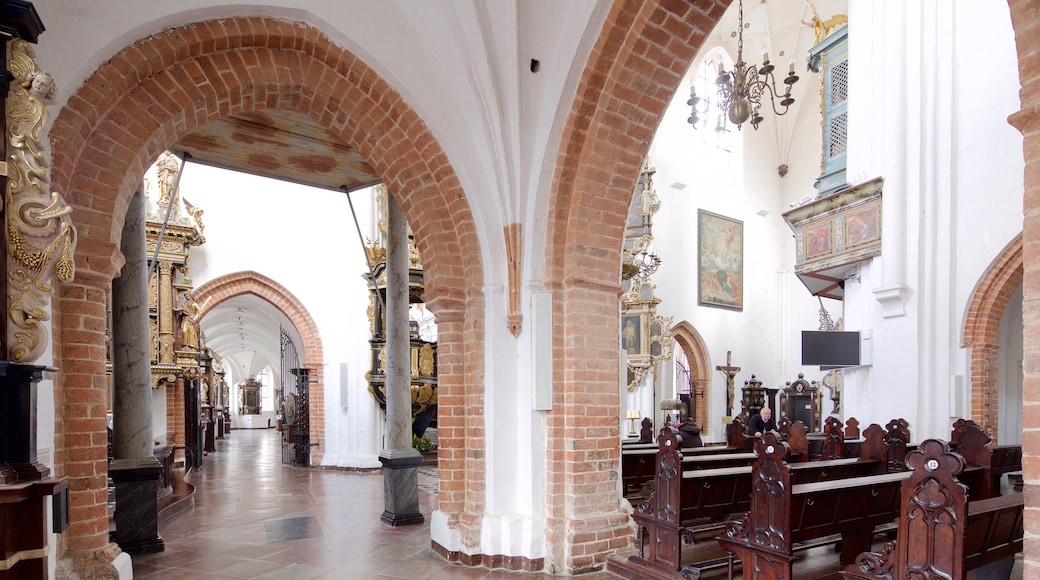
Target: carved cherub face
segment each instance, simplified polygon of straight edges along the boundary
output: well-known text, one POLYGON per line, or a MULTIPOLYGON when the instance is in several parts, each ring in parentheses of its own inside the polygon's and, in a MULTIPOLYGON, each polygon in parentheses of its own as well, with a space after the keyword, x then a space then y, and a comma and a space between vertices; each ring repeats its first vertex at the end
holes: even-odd
POLYGON ((43 100, 53 99, 56 94, 56 87, 50 74, 45 72, 37 72, 31 78, 31 83, 28 91, 35 96, 43 100))

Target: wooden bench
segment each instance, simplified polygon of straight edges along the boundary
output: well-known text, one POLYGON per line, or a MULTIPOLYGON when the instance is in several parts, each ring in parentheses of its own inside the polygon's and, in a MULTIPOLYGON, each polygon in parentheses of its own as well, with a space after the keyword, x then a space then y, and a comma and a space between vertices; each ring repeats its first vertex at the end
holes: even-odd
POLYGON ((1005 474, 1022 471, 1022 454, 1021 445, 990 446, 990 437, 972 420, 958 419, 953 425, 950 441, 950 448, 963 456, 966 462, 966 470, 981 468, 985 474, 978 476, 986 479, 984 486, 975 480, 965 481, 966 476, 962 474, 958 479, 969 484, 973 491, 972 500, 1000 495, 1001 481, 1005 474), (979 495, 975 488, 984 488, 984 495, 979 495))
MULTIPOLYGON (((655 472, 655 459, 659 446, 655 443, 648 447, 622 447, 621 456, 623 491, 626 495, 639 491, 644 484, 653 480, 655 472)), ((714 457, 740 453, 744 453, 742 449, 732 448, 721 445, 710 445, 710 446, 680 449, 685 459, 706 456, 714 457)), ((695 465, 705 466, 707 462, 691 462, 689 468, 693 469, 695 465)), ((751 459, 738 461, 743 464, 750 464, 751 459)))
POLYGON ((923 442, 919 449, 908 454, 907 463, 913 470, 909 478, 902 483, 899 525, 896 540, 888 543, 881 553, 865 552, 841 572, 846 579, 873 580, 914 577, 929 578, 967 578, 969 570, 980 570, 978 578, 998 578, 995 568, 1000 568, 1002 577, 1007 578, 1011 559, 1023 547, 1023 501, 1021 493, 968 502, 968 489, 955 478, 966 466, 964 458, 951 450, 945 442, 933 439, 923 442))
MULTIPOLYGON (((753 465, 751 507, 742 520, 727 524, 725 531, 718 539, 719 544, 743 563, 744 577, 759 580, 791 578, 797 544, 836 535, 841 537, 843 562, 851 563, 855 556, 869 547, 876 527, 891 523, 899 514, 899 485, 910 474, 901 472, 811 483, 793 484, 789 467, 784 461, 788 448, 772 434, 765 434, 756 448, 760 459, 753 465)), ((730 560, 730 578, 733 572, 733 556, 730 560)))
MULTIPOLYGON (((682 457, 678 451, 678 442, 671 430, 663 430, 659 435, 659 450, 656 456, 657 467, 654 492, 638 506, 633 516, 639 528, 639 553, 628 558, 611 561, 610 567, 629 577, 683 578, 680 571, 681 543, 693 543, 695 533, 713 525, 715 530, 721 529, 720 520, 750 508, 752 470, 750 466, 719 469, 684 471, 682 457)), ((884 432, 877 424, 868 428, 865 448, 874 454, 862 458, 792 464, 789 472, 795 481, 802 483, 828 481, 840 476, 880 472, 887 468, 887 451, 884 445, 884 432)), ((714 567, 727 564, 724 557, 714 567)), ((799 422, 794 430, 805 429, 799 422)))

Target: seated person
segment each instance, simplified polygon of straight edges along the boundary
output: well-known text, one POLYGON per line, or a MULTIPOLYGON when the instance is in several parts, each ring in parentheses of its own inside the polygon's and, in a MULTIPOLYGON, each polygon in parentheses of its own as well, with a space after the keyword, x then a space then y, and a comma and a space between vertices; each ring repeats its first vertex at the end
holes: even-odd
POLYGON ((771 415, 771 409, 767 407, 763 407, 758 414, 752 416, 749 422, 749 433, 756 437, 760 437, 764 432, 774 430, 777 428, 776 424, 771 415))
POLYGON ((681 440, 682 447, 702 447, 703 443, 700 435, 701 429, 692 419, 688 418, 678 425, 678 433, 681 440))

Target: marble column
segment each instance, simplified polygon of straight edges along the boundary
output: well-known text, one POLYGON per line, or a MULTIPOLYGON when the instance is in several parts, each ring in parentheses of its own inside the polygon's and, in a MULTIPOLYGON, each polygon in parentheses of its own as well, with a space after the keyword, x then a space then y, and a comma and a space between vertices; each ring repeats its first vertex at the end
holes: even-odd
POLYGON ((384 477, 384 511, 380 520, 395 526, 422 523, 425 519, 419 510, 418 499, 417 470, 423 456, 411 446, 411 365, 408 317, 409 303, 408 291, 409 273, 409 257, 406 221, 403 212, 392 195, 388 195, 386 291, 386 311, 387 363, 386 394, 387 446, 380 454, 384 477))
POLYGON ((138 188, 131 200, 122 234, 121 249, 126 261, 120 276, 112 281, 112 352, 114 392, 113 409, 113 460, 109 467, 109 474, 116 486, 115 532, 114 539, 124 551, 131 554, 164 551, 164 543, 157 531, 157 485, 162 467, 153 454, 152 427, 152 395, 150 383, 150 353, 148 315, 148 277, 143 188, 138 188))

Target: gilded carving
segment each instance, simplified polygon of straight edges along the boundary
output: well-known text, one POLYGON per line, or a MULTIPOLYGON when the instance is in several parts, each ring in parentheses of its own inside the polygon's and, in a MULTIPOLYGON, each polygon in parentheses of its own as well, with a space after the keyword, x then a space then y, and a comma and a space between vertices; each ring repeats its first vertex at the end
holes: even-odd
POLYGON ((419 371, 421 376, 428 377, 433 376, 435 365, 434 354, 432 345, 428 344, 424 344, 419 350, 419 371))
POLYGON ((506 244, 508 296, 508 311, 506 319, 508 328, 513 337, 518 336, 522 328, 521 295, 522 239, 522 224, 514 223, 506 226, 504 233, 506 244))
POLYGON ((174 348, 173 350, 174 342, 174 337, 169 334, 162 334, 159 338, 159 356, 161 362, 168 362, 172 363, 175 359, 174 348))
POLYGON ((369 324, 370 334, 375 334, 375 323, 374 319, 375 305, 375 294, 370 293, 369 298, 369 304, 366 310, 367 318, 368 316, 369 324))
POLYGON ((48 120, 46 104, 56 96, 56 87, 51 76, 37 67, 33 49, 29 43, 16 39, 10 43, 11 57, 9 67, 14 77, 7 103, 9 159, 9 178, 5 197, 9 254, 8 259, 8 313, 10 321, 7 338, 8 359, 24 363, 33 362, 40 356, 48 343, 42 322, 50 318, 50 299, 53 292, 52 277, 64 282, 72 281, 75 272, 74 255, 77 239, 76 230, 70 218, 71 207, 66 204, 60 193, 50 191, 50 163, 41 137, 48 120))
POLYGON ((386 375, 387 354, 385 345, 379 347, 377 359, 378 361, 377 371, 376 369, 377 374, 386 375))

